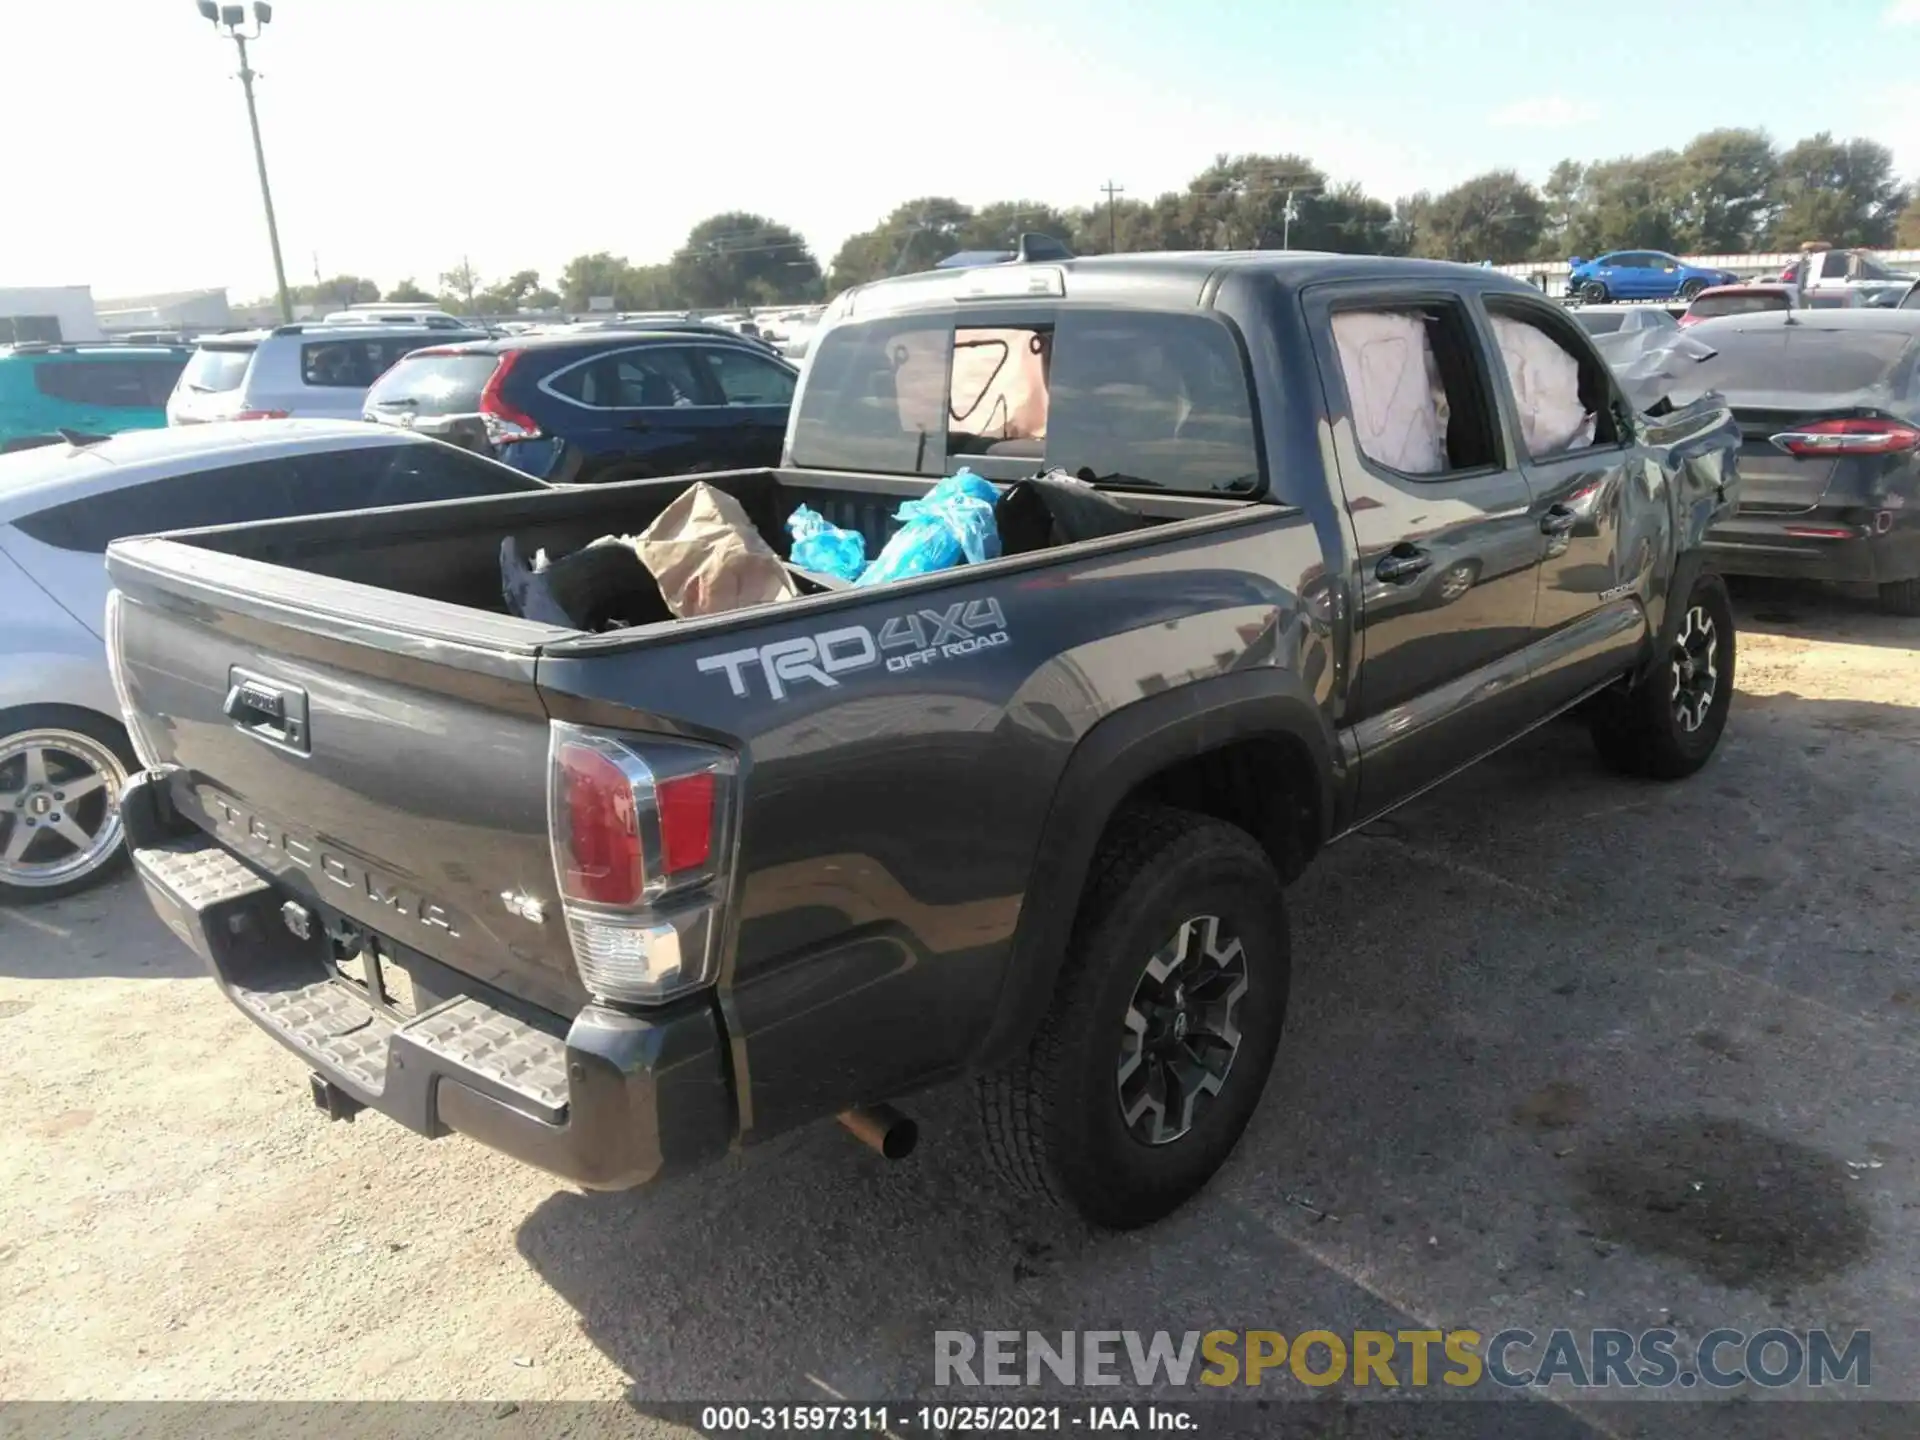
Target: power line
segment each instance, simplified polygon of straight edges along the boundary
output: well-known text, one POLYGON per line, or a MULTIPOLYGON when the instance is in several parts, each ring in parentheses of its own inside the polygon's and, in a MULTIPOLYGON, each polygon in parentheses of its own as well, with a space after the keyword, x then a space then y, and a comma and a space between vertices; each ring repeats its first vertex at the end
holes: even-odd
POLYGON ((1116 201, 1118 196, 1125 193, 1124 188, 1117 185, 1110 179, 1102 188, 1107 198, 1109 226, 1109 253, 1117 252, 1116 233, 1117 229, 1116 212, 1116 201))

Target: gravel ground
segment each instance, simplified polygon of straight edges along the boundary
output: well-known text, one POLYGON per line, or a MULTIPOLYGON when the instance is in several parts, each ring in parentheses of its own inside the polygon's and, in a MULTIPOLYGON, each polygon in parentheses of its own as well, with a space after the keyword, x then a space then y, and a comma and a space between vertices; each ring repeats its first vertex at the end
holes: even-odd
POLYGON ((0 913, 0 1335, 0 1398, 627 1399, 641 1411, 665 1399, 881 1397, 928 1390, 935 1329, 1569 1327, 1871 1327, 1876 1395, 1920 1400, 1916 1161, 1920 1161, 1920 937, 1912 877, 1920 846, 1920 627, 1809 590, 1743 589, 1739 697, 1716 763, 1678 787, 1632 784, 1601 773, 1577 727, 1553 726, 1328 853, 1294 891, 1296 1002, 1269 1094, 1245 1142, 1205 1198, 1148 1233, 1108 1237, 1005 1198, 984 1172, 964 1090, 917 1097, 921 1151, 891 1167, 824 1124, 682 1181, 627 1195, 578 1194, 457 1138, 430 1144, 375 1116, 329 1125, 308 1104, 301 1066, 220 1000, 127 880, 65 903, 0 913))

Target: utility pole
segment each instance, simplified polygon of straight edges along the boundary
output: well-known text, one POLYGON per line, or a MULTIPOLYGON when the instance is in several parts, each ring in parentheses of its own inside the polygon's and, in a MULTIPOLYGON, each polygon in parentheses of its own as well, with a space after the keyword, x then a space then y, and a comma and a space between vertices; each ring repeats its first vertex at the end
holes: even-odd
POLYGON ((268 178, 253 86, 256 73, 250 66, 247 44, 250 39, 257 39, 272 16, 272 6, 264 0, 254 0, 252 7, 254 25, 250 34, 245 31, 246 9, 241 5, 219 5, 213 0, 198 0, 199 13, 236 44, 240 62, 238 77, 243 85, 261 193, 269 235, 280 307, 284 321, 291 322, 293 314, 268 178))
POLYGON ((1294 199, 1295 189, 1289 188, 1286 193, 1286 199, 1283 211, 1283 251, 1290 249, 1290 227, 1295 216, 1294 199))
POLYGON ((1117 243, 1116 200, 1118 196, 1125 193, 1124 189, 1110 180, 1102 188, 1107 198, 1109 214, 1109 253, 1117 252, 1117 243))

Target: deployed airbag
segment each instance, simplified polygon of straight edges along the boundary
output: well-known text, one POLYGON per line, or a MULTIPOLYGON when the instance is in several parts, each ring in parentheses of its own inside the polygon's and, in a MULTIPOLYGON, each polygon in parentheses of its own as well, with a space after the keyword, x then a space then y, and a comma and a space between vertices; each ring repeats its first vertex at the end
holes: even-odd
POLYGON ((1555 340, 1534 325, 1495 314, 1491 319, 1519 413, 1524 441, 1531 456, 1537 458, 1593 444, 1596 421, 1580 401, 1579 362, 1555 340))
POLYGON ((1433 474, 1446 469, 1445 428, 1438 403, 1441 390, 1438 369, 1423 318, 1407 312, 1347 311, 1333 316, 1333 330, 1352 410, 1357 442, 1367 457, 1408 474, 1433 474))

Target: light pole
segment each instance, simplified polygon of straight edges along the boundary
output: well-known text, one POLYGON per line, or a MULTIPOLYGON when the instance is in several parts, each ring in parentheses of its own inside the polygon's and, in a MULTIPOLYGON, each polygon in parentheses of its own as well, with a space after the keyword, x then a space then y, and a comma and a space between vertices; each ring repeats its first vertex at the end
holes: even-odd
POLYGON ((272 252, 280 308, 284 321, 292 322, 293 314, 267 173, 253 88, 255 73, 250 67, 247 46, 249 40, 257 39, 272 17, 272 6, 264 0, 255 0, 251 7, 254 28, 246 32, 247 7, 236 4, 220 5, 214 0, 198 0, 199 13, 236 44, 240 61, 239 78, 243 85, 264 209, 272 252))

